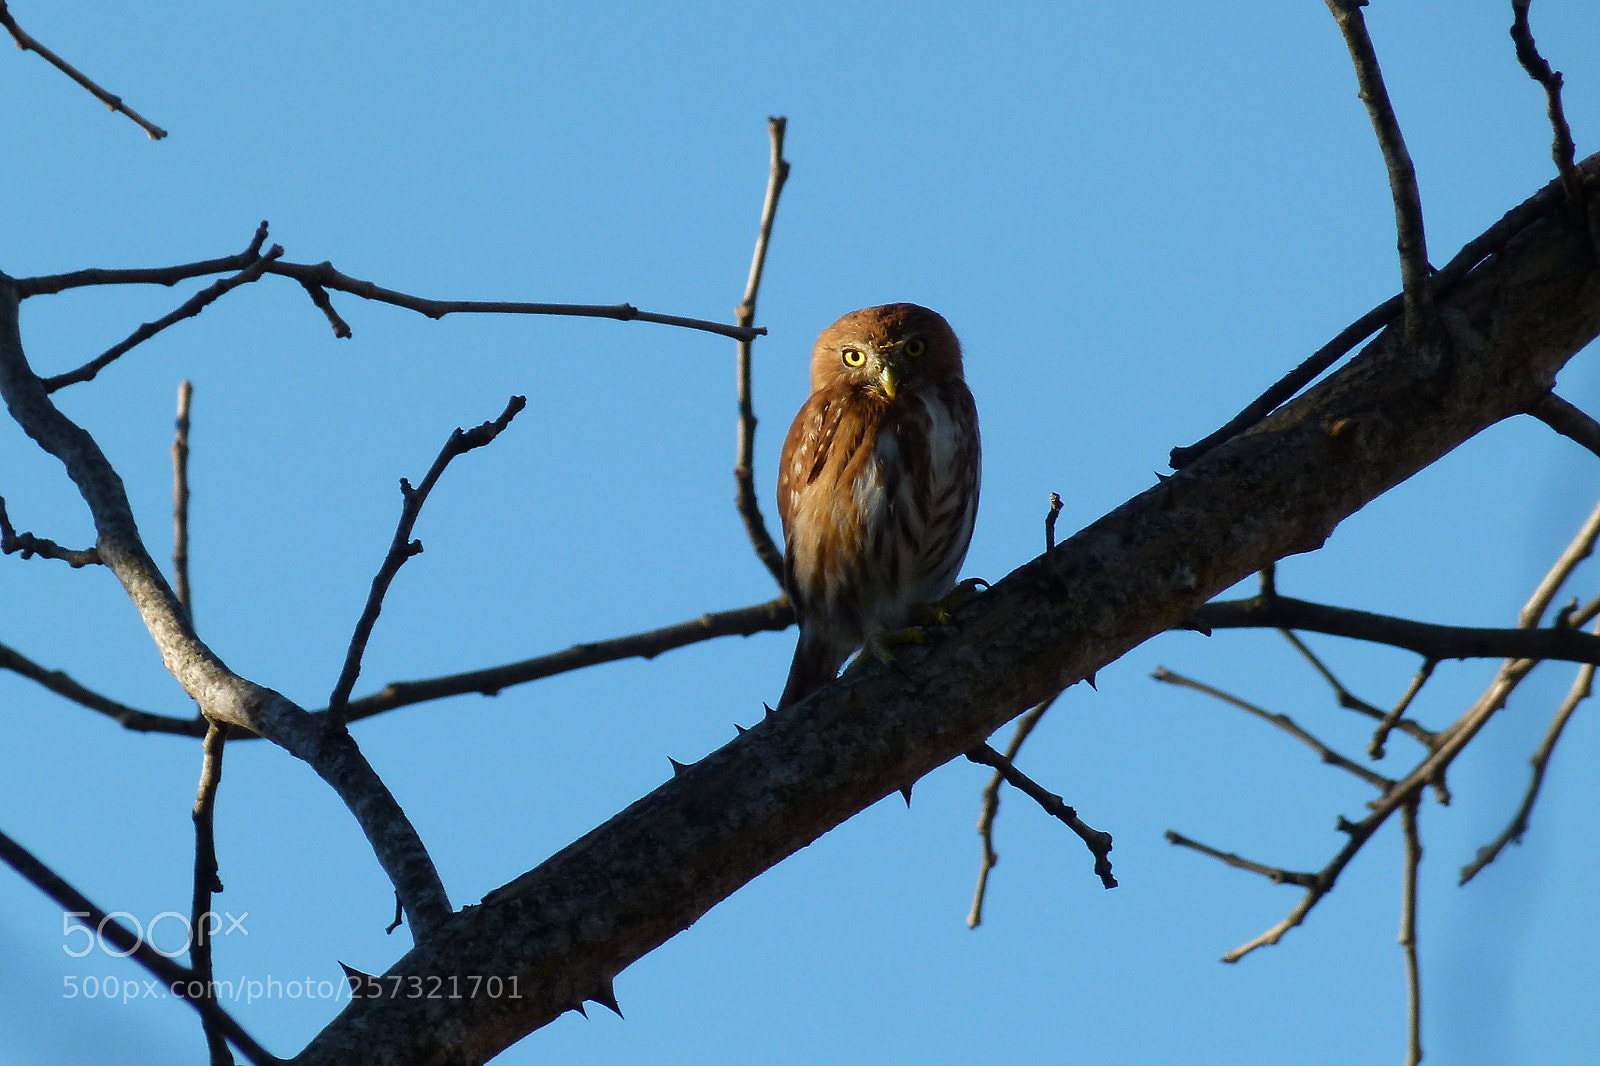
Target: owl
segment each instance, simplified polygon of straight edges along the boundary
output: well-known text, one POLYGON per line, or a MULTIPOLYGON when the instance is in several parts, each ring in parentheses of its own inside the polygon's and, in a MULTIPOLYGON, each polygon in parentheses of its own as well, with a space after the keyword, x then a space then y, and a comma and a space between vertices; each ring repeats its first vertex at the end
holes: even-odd
POLYGON ((964 380, 960 344, 944 317, 925 307, 901 302, 847 313, 819 336, 812 355, 810 395, 794 420, 782 449, 777 491, 785 544, 784 584, 799 621, 799 640, 779 707, 792 704, 834 679, 843 662, 872 635, 908 626, 916 607, 936 601, 951 589, 968 548, 979 498, 980 446, 976 407, 964 380))

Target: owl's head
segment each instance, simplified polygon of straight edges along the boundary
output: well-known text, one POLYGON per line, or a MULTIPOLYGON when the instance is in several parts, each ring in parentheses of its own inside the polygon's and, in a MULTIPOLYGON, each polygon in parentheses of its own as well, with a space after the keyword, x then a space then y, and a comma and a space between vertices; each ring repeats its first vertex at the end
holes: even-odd
POLYGON ((929 309, 908 302, 860 309, 843 316, 819 335, 812 358, 812 383, 813 391, 841 383, 876 391, 888 400, 926 385, 963 378, 960 344, 944 317, 929 309))

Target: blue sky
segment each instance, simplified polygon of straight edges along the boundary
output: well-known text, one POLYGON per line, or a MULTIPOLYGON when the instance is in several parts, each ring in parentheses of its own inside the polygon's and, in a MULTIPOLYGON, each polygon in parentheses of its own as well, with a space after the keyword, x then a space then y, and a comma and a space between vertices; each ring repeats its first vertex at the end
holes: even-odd
MULTIPOLYGON (((183 262, 242 250, 261 218, 288 255, 425 296, 613 303, 727 321, 742 292, 767 169, 766 115, 788 115, 791 164, 759 307, 757 482, 768 513, 781 432, 805 395, 811 340, 844 310, 904 298, 939 308, 962 336, 985 439, 984 497, 966 573, 996 579, 1039 552, 1047 494, 1064 495, 1063 534, 1148 486, 1172 446, 1195 440, 1398 285, 1389 191, 1342 43, 1323 4, 863 5, 152 5, 114 23, 99 4, 16 2, 22 25, 172 133, 155 144, 32 55, 0 49, 4 271, 14 275, 183 262)), ((1350 1062, 1403 1055, 1399 839, 1392 826, 1371 843, 1303 928, 1232 967, 1216 958, 1280 919, 1299 895, 1165 844, 1167 827, 1267 862, 1315 870, 1337 850, 1336 815, 1359 816, 1369 791, 1256 721, 1147 679, 1157 663, 1234 690, 1357 755, 1369 732, 1273 634, 1179 634, 1156 639, 1064 697, 1026 748, 1021 764, 1116 838, 1117 890, 1101 890, 1077 841, 1013 793, 1005 797, 985 926, 967 930, 982 772, 962 761, 871 809, 760 878, 616 981, 626 1019, 567 1016, 504 1054, 505 1063, 1350 1062)), ((415 531, 428 547, 395 581, 356 689, 505 662, 771 597, 733 509, 733 342, 641 323, 421 316, 334 295, 356 336, 338 341, 297 286, 271 279, 242 289, 57 398, 119 467, 154 555, 170 551, 170 432, 177 382, 194 380, 192 568, 199 631, 234 669, 309 706, 323 705, 399 509, 398 477, 420 478, 452 428, 491 419, 516 392, 529 407, 496 443, 450 468, 415 531)), ((793 633, 725 640, 504 691, 401 710, 355 727, 358 740, 418 826, 459 906, 530 868, 750 722, 781 688, 793 633)), ((1600 1042, 1600 926, 1589 889, 1600 853, 1595 709, 1577 713, 1527 838, 1464 890, 1454 874, 1508 819, 1570 669, 1546 667, 1452 769, 1453 805, 1426 805, 1421 944, 1430 1063, 1571 1062, 1600 1042)), ((1280 566, 1280 588, 1306 598, 1460 624, 1507 625, 1600 491, 1593 457, 1527 419, 1495 427, 1343 524, 1322 552, 1280 566)), ((148 919, 187 906, 197 743, 137 734, 1 674, 0 824, 104 907, 148 919)), ((393 897, 352 819, 309 770, 265 743, 231 745, 217 815, 225 910, 249 918, 217 947, 221 977, 338 980, 337 960, 381 972, 409 943, 383 934, 393 897)), ((1436 264, 1552 177, 1542 95, 1513 61, 1508 3, 1379 1, 1367 13, 1418 172, 1436 264)), ((0 1063, 203 1061, 199 1026, 179 1004, 65 999, 66 979, 141 978, 126 961, 65 955, 59 907, 0 871, 0 1063)), ((0 641, 127 703, 175 715, 190 709, 109 573, 0 559, 0 641)), ((41 372, 71 368, 184 300, 185 287, 79 291, 26 303, 23 340, 41 372)), ((86 511, 56 465, 8 422, 0 424, 0 489, 18 526, 75 546, 93 539, 86 511)), ((1582 0, 1539 0, 1533 26, 1566 91, 1581 157, 1600 121, 1600 12, 1582 0)), ((1380 705, 1399 697, 1417 664, 1408 655, 1311 638, 1354 690, 1380 705)), ((298 1050, 337 1005, 282 995, 236 1008, 244 1024, 274 1052, 298 1050)), ((1454 720, 1494 671, 1482 663, 1443 665, 1416 712, 1433 727, 1454 720)), ((1600 373, 1589 351, 1562 373, 1561 394, 1596 410, 1600 373)), ((1402 770, 1415 749, 1395 741, 1384 772, 1402 770)))

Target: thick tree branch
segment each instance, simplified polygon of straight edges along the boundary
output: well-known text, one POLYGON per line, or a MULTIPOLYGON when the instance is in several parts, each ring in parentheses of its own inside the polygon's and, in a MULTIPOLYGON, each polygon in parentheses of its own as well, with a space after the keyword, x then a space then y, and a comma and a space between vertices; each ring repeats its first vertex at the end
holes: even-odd
POLYGON ((405 904, 415 936, 421 938, 447 918, 451 910, 442 883, 418 835, 391 794, 348 736, 325 738, 310 715, 277 692, 238 676, 196 635, 186 611, 155 564, 141 538, 121 480, 91 436, 56 408, 26 360, 19 331, 17 292, 11 278, 0 273, 0 392, 13 419, 45 450, 60 460, 88 505, 96 526, 99 557, 121 582, 155 642, 165 665, 210 720, 236 725, 268 737, 310 765, 330 785, 351 810, 405 904))
MULTIPOLYGON (((871 665, 758 723, 542 864, 493 893, 392 965, 390 974, 496 973, 521 978, 517 1001, 364 999, 353 1002, 297 1058, 298 1063, 481 1062, 585 999, 611 998, 612 977, 760 873, 877 800, 984 741, 1000 725, 1186 618, 1206 600, 1285 555, 1316 549, 1343 519, 1485 428, 1523 410, 1568 359, 1600 332, 1600 279, 1587 240, 1559 219, 1539 218, 1450 294, 1449 308, 1484 338, 1445 367, 1415 357, 1390 330, 1325 382, 1175 476, 1147 490, 954 611, 954 626, 924 647, 902 651, 894 668, 871 665)), ((1432 757, 1397 789, 1421 787, 1440 767, 1432 757)))
MULTIPOLYGON (((738 421, 735 476, 737 509, 757 556, 781 588, 783 584, 783 556, 765 525, 755 488, 753 471, 756 418, 753 411, 751 359, 753 342, 748 338, 738 341, 737 368, 738 421)), ((757 240, 744 296, 735 311, 740 327, 753 326, 758 294, 780 194, 789 174, 790 164, 783 157, 786 117, 770 117, 771 164, 757 240)))
POLYGON ((1600 423, 1580 409, 1553 393, 1546 393, 1537 398, 1529 413, 1557 432, 1582 445, 1596 455, 1600 457, 1600 423))
POLYGON ((0 22, 11 35, 19 49, 33 51, 81 86, 112 111, 122 113, 144 130, 150 139, 159 140, 167 136, 167 131, 157 126, 129 107, 117 96, 104 89, 48 48, 22 30, 8 10, 6 0, 0 0, 0 22))
POLYGON ((459 427, 453 431, 420 484, 414 488, 402 477, 400 484, 403 500, 402 513, 389 549, 372 582, 369 595, 350 642, 341 672, 330 698, 324 728, 341 732, 345 727, 349 696, 359 675, 362 657, 379 614, 389 585, 407 560, 423 550, 422 542, 411 540, 411 534, 424 503, 449 463, 458 456, 491 443, 526 405, 526 397, 513 395, 499 417, 463 432, 459 427))

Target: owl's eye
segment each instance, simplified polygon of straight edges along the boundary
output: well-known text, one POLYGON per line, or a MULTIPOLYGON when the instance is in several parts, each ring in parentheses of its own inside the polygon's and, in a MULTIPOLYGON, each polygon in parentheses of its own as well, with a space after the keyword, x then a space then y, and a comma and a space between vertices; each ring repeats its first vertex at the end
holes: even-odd
POLYGON ((864 352, 855 348, 845 348, 842 353, 842 358, 845 365, 852 368, 858 368, 864 365, 866 361, 866 356, 864 352))
POLYGON ((928 350, 928 342, 919 337, 913 337, 906 342, 906 354, 912 357, 913 359, 928 350))

